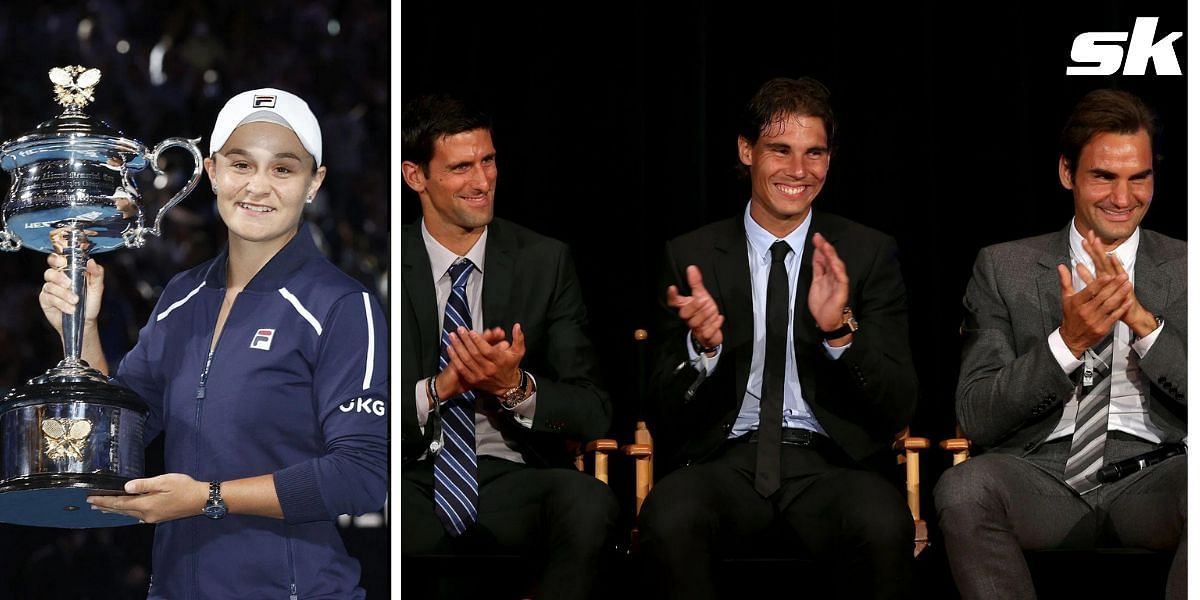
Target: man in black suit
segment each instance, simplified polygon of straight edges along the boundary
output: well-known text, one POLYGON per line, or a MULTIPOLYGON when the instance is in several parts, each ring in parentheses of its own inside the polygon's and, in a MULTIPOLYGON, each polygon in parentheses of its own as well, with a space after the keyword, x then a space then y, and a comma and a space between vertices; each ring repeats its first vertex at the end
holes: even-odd
POLYGON ((944 473, 934 491, 953 576, 964 598, 1033 598, 1036 591, 1022 550, 1128 546, 1175 552, 1166 597, 1186 597, 1186 455, 1178 455, 1116 480, 1101 479, 1102 468, 1179 442, 1187 437, 1187 244, 1139 226, 1154 196, 1154 115, 1140 99, 1122 90, 1095 90, 1078 102, 1062 133, 1058 173, 1061 185, 1072 192, 1075 210, 1071 223, 1057 232, 986 247, 980 251, 965 296, 964 343, 956 404, 959 423, 981 453, 944 473))
MULTIPOLYGON (((865 466, 883 457, 915 408, 917 385, 908 344, 905 291, 892 238, 850 221, 810 209, 828 174, 835 123, 826 88, 813 79, 768 80, 749 102, 739 130, 738 154, 751 179, 751 198, 743 215, 707 226, 667 243, 665 269, 666 301, 648 419, 657 444, 658 469, 676 469, 656 484, 641 510, 640 524, 645 553, 671 598, 713 598, 712 561, 730 547, 742 545, 769 530, 780 531, 797 554, 810 555, 845 573, 844 597, 894 597, 907 595, 915 525, 898 488, 865 466)), ((780 572, 773 576, 791 588, 802 589, 805 583, 780 572)))
POLYGON ((566 440, 590 441, 607 433, 612 413, 608 395, 596 386, 597 364, 585 331, 586 313, 574 267, 564 244, 492 216, 497 170, 489 118, 457 98, 435 94, 406 103, 403 113, 403 173, 406 184, 420 195, 422 220, 403 228, 402 383, 412 396, 402 406, 402 549, 404 555, 500 550, 535 555, 546 560, 537 591, 546 598, 587 597, 597 574, 601 552, 618 515, 615 497, 603 483, 572 468, 566 440))

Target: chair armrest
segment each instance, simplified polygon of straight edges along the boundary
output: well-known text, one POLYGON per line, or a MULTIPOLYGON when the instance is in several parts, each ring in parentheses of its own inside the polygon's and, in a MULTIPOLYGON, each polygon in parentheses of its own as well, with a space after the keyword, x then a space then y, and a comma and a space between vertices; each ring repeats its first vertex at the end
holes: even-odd
POLYGON ((616 440, 612 439, 598 439, 587 443, 584 449, 585 453, 598 452, 608 453, 618 450, 618 444, 616 440))
POLYGON ((946 439, 939 443, 940 448, 949 451, 964 451, 970 449, 970 440, 963 438, 953 438, 951 439, 946 439))
POLYGON ((928 449, 931 444, 930 440, 926 438, 905 436, 907 437, 896 440, 893 445, 893 450, 917 450, 928 449))

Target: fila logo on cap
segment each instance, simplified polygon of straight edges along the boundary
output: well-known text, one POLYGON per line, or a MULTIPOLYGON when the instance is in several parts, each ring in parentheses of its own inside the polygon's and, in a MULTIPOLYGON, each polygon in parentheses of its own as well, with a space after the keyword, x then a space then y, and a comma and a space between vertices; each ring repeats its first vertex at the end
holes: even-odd
POLYGON ((265 351, 269 350, 272 342, 275 331, 274 329, 259 329, 254 336, 249 348, 263 350, 265 351))
POLYGON ((253 108, 275 108, 277 97, 274 95, 255 95, 253 98, 253 108))

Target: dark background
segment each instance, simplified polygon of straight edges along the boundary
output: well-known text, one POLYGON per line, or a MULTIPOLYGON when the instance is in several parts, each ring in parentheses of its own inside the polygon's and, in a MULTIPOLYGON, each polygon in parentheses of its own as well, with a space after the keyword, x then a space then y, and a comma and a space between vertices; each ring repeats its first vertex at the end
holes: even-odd
MULTIPOLYGON (((330 260, 375 291, 387 311, 390 36, 388 4, 363 0, 309 0, 285 2, 224 2, 128 0, 90 0, 78 2, 7 2, 0 14, 0 82, 0 140, 12 140, 59 113, 46 72, 52 67, 78 64, 101 69, 102 78, 86 111, 151 147, 166 137, 199 137, 201 152, 208 155, 208 138, 217 113, 229 97, 244 90, 271 86, 294 92, 306 100, 322 124, 327 179, 315 201, 305 213, 330 260)), ((0 598, 144 598, 147 592, 152 526, 72 531, 0 525, 0 598)), ((225 235, 206 176, 192 193, 165 217, 163 238, 150 238, 142 250, 120 250, 96 257, 107 268, 101 337, 111 366, 130 348, 170 275, 213 257, 224 243, 225 235)), ((0 391, 16 386, 58 362, 63 347, 38 308, 37 297, 46 263, 44 254, 26 250, 0 258, 0 391)), ((341 528, 348 550, 363 563, 363 585, 373 597, 388 597, 390 578, 388 528, 360 526, 341 528)), ((138 180, 147 219, 191 176, 190 157, 174 149, 162 159, 170 177, 163 190, 155 187, 152 175, 138 180)), ((148 475, 162 471, 161 445, 156 442, 147 451, 148 475)), ((7 194, 7 176, 0 191, 7 194)))
MULTIPOLYGON (((1156 141, 1156 197, 1144 226, 1186 240, 1186 77, 1157 76, 1152 65, 1145 76, 1065 76, 1074 37, 1086 31, 1131 31, 1137 16, 1161 16, 1154 39, 1182 30, 1174 47, 1183 72, 1187 71, 1186 3, 1080 2, 843 4, 728 2, 683 8, 618 1, 560 9, 465 8, 455 3, 406 4, 401 14, 403 98, 438 89, 481 97, 491 104, 500 171, 496 214, 570 243, 578 266, 594 334, 617 411, 612 434, 627 443, 638 413, 631 331, 652 324, 659 254, 664 241, 706 223, 740 214, 749 198, 748 185, 737 179, 733 115, 764 80, 776 76, 812 75, 830 86, 840 127, 829 178, 815 206, 885 231, 897 238, 909 293, 911 340, 922 391, 912 432, 936 441, 954 435, 954 395, 960 352, 961 299, 976 253, 984 245, 1062 229, 1073 215, 1072 196, 1057 182, 1058 134, 1073 104, 1092 88, 1117 87, 1139 94, 1158 114, 1165 133, 1156 141)), ((929 494, 950 456, 933 449, 922 466, 925 519, 937 521, 929 494)), ((413 222, 421 214, 417 197, 396 178, 392 189, 402 188, 402 222, 413 222)), ((953 595, 946 572, 934 573, 933 589, 953 595)), ((617 465, 614 484, 623 498, 631 496, 617 465)))

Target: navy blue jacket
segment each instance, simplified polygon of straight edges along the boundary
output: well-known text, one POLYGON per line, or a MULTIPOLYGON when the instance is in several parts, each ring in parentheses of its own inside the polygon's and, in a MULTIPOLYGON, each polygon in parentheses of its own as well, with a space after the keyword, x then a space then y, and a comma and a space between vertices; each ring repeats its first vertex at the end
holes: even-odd
POLYGON ((218 521, 200 515, 159 524, 155 532, 150 597, 176 600, 234 598, 358 598, 359 564, 346 553, 334 523, 338 515, 371 512, 383 506, 387 479, 387 327, 379 305, 363 286, 329 263, 316 248, 305 225, 296 236, 257 274, 236 299, 209 363, 209 347, 225 291, 227 249, 214 259, 174 277, 165 288, 134 349, 121 361, 116 378, 141 396, 150 407, 145 441, 164 433, 166 471, 184 473, 200 481, 222 481, 273 473, 284 520, 231 514, 218 521))

